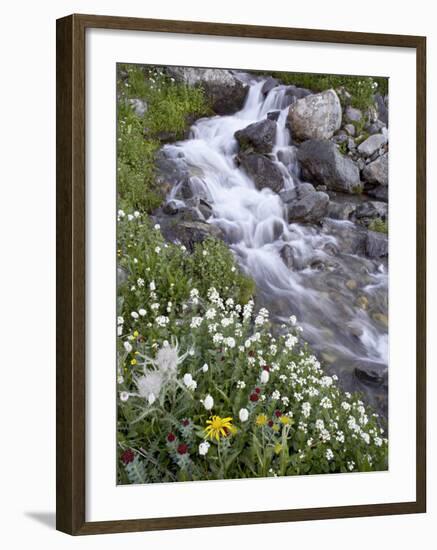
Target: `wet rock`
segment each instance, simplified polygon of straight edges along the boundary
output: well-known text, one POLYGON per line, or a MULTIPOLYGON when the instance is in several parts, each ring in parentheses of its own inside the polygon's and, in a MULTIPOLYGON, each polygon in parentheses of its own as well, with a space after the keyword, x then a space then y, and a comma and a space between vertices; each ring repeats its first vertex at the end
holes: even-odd
POLYGON ((378 219, 386 220, 388 213, 388 204, 384 202, 378 201, 365 201, 360 204, 356 209, 356 216, 358 219, 365 218, 371 219, 380 218, 378 219))
POLYGON ((370 163, 364 168, 362 172, 362 176, 364 181, 370 183, 383 185, 388 186, 388 154, 386 153, 378 158, 378 159, 370 163))
POLYGON ((387 367, 382 363, 363 360, 365 361, 354 362, 354 372, 357 377, 362 381, 368 383, 377 384, 381 384, 385 382, 387 377, 387 367))
POLYGON ((356 205, 346 202, 337 202, 331 200, 329 204, 327 216, 334 219, 341 220, 350 220, 355 211, 356 205))
POLYGON ((263 155, 256 153, 246 153, 239 156, 240 163, 246 172, 253 180, 258 189, 268 188, 277 193, 284 187, 284 179, 281 171, 277 164, 263 155))
POLYGON ((388 202, 388 186, 384 185, 380 185, 376 187, 366 191, 368 195, 380 201, 388 202))
POLYGON ((129 104, 136 115, 140 117, 143 117, 146 112, 147 112, 148 108, 147 102, 143 100, 136 98, 132 98, 128 100, 128 104, 129 104))
POLYGON ((201 198, 206 201, 212 202, 212 197, 211 197, 206 185, 200 177, 196 176, 187 176, 180 182, 178 187, 175 193, 176 198, 179 198, 183 200, 191 199, 196 197, 201 198))
POLYGON ((293 201, 288 204, 287 213, 289 223, 298 222, 317 223, 326 216, 329 202, 329 197, 326 193, 314 191, 306 194, 300 199, 293 201))
POLYGON ((296 199, 297 199, 297 188, 295 187, 296 188, 288 189, 284 190, 279 193, 281 199, 284 203, 288 203, 296 199))
POLYGON ((338 246, 342 253, 347 254, 353 254, 364 255, 366 249, 367 233, 366 229, 358 225, 348 221, 339 221, 328 218, 323 219, 323 232, 337 239, 338 246))
POLYGON ((266 95, 274 88, 279 84, 278 80, 270 76, 269 76, 264 83, 262 87, 261 92, 262 94, 266 95))
POLYGON ((377 312, 372 315, 372 318, 379 324, 386 328, 388 328, 388 318, 385 314, 377 312))
POLYGON ((167 72, 179 82, 183 82, 189 86, 199 86, 203 88, 214 112, 219 115, 227 115, 232 114, 238 111, 243 107, 247 94, 249 88, 247 84, 242 82, 237 76, 230 71, 221 69, 207 69, 176 67, 168 67, 167 72))
POLYGON ((277 127, 277 123, 267 118, 258 122, 251 124, 245 128, 237 131, 234 135, 240 146, 241 151, 253 150, 258 153, 268 153, 272 152, 276 137, 277 127))
POLYGON ((301 88, 293 85, 287 85, 283 100, 281 106, 281 110, 288 106, 293 104, 297 101, 306 97, 313 94, 311 91, 305 88, 301 88))
POLYGON ((360 309, 367 310, 369 303, 368 299, 366 296, 362 295, 357 298, 356 304, 360 309))
POLYGON ((350 280, 346 281, 345 286, 350 290, 355 290, 357 287, 357 281, 356 281, 352 279, 348 279, 350 280))
POLYGON ((388 255, 388 236, 384 233, 372 231, 369 230, 367 234, 366 245, 366 255, 371 258, 378 258, 383 257, 388 255))
POLYGON ((360 122, 363 116, 362 111, 358 109, 351 106, 347 106, 344 112, 344 118, 346 122, 351 123, 356 122, 360 122))
POLYGON ((278 110, 274 111, 271 111, 267 113, 267 117, 268 119, 276 122, 279 119, 280 111, 278 110))
POLYGON ((362 188, 358 167, 351 159, 341 154, 332 142, 324 140, 308 140, 301 145, 298 151, 297 156, 300 163, 304 178, 315 183, 327 185, 328 189, 341 191, 349 193, 358 193, 362 188))
POLYGON ((301 141, 311 139, 330 139, 340 127, 342 118, 340 102, 337 95, 334 90, 329 90, 321 93, 310 95, 298 100, 290 107, 288 116, 293 138, 301 141))
POLYGON ((224 235, 221 229, 217 226, 200 221, 182 221, 182 222, 175 224, 169 231, 172 240, 178 240, 187 247, 190 251, 193 251, 196 244, 201 242, 210 237, 224 240, 224 235))
POLYGON ((301 256, 299 252, 296 248, 291 245, 287 243, 282 248, 280 251, 280 255, 284 263, 288 268, 296 271, 301 270, 304 268, 303 262, 301 256))
POLYGON ((348 137, 347 134, 337 134, 331 138, 331 141, 336 144, 340 145, 347 142, 348 141, 348 137))
POLYGON ((358 146, 358 151, 362 156, 368 157, 372 155, 379 150, 381 146, 385 145, 387 142, 387 137, 382 134, 375 134, 370 136, 358 146))
POLYGON ((165 214, 172 216, 177 214, 186 207, 184 202, 180 200, 172 199, 170 199, 163 205, 162 210, 165 214))
POLYGON ((344 127, 345 131, 351 136, 355 136, 356 130, 355 131, 355 126, 352 124, 346 124, 344 127))
POLYGON ((176 185, 189 176, 189 169, 184 159, 176 156, 170 156, 169 150, 172 150, 174 155, 176 155, 174 148, 168 150, 165 147, 159 150, 156 156, 155 164, 157 175, 157 182, 161 185, 165 184, 176 185))

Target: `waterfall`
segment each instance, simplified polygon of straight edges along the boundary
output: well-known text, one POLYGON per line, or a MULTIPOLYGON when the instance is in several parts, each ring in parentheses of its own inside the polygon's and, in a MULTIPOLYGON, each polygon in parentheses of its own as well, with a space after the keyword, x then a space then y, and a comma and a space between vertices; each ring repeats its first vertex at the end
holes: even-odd
MULTIPOLYGON (((190 167, 195 168, 201 175, 200 180, 213 208, 213 216, 207 221, 222 228, 242 269, 256 280, 257 298, 280 322, 292 314, 296 315, 303 329, 303 336, 327 363, 354 389, 352 366, 359 360, 387 365, 388 339, 387 332, 371 317, 370 310, 372 305, 387 301, 388 274, 382 263, 342 252, 335 230, 348 230, 350 222, 331 220, 330 229, 287 222, 284 204, 279 195, 266 188, 259 191, 252 180, 235 161, 239 146, 234 136, 235 132, 265 118, 270 111, 278 111, 276 139, 271 157, 284 175, 285 189, 291 189, 299 183, 299 169, 287 122, 288 107, 294 99, 286 94, 286 86, 276 86, 265 96, 262 92, 264 81, 252 80, 244 108, 233 115, 200 119, 192 126, 189 139, 167 147, 176 147, 190 167), (299 267, 288 268, 280 254, 285 244, 291 249, 299 267), (359 295, 343 284, 349 279, 363 281, 359 295), (340 250, 336 255, 332 256, 332 249, 340 250), (327 269, 320 269, 320 265, 327 265, 327 269), (357 308, 356 301, 362 300, 357 308)), ((175 196, 177 187, 170 192, 175 196)))

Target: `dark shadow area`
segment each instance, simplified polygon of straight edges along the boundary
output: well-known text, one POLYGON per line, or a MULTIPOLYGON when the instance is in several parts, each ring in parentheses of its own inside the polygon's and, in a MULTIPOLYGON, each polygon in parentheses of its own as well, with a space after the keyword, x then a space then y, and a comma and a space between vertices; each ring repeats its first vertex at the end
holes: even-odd
POLYGON ((55 512, 35 512, 25 512, 25 515, 30 518, 50 528, 55 529, 56 523, 56 516, 55 512))

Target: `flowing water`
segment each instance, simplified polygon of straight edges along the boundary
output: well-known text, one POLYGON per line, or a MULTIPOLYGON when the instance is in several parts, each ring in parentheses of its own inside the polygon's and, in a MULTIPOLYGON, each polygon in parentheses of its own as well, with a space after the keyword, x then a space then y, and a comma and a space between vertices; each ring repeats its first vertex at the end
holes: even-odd
MULTIPOLYGON (((204 191, 210 199, 214 212, 209 221, 222 229, 243 270, 255 279, 257 287, 257 301, 268 308, 277 320, 284 320, 294 313, 303 329, 303 336, 312 346, 331 371, 338 374, 344 387, 349 390, 360 389, 364 391, 369 401, 385 414, 387 405, 387 393, 385 384, 365 384, 354 375, 356 365, 369 365, 385 371, 388 362, 387 313, 387 263, 344 252, 344 236, 353 232, 353 222, 332 220, 320 227, 301 224, 289 224, 286 218, 285 206, 280 197, 269 189, 258 190, 251 179, 235 161, 238 145, 234 137, 236 131, 265 118, 270 111, 278 111, 276 142, 271 156, 283 172, 285 189, 290 189, 299 184, 299 168, 289 129, 286 125, 288 107, 293 100, 286 95, 286 86, 276 86, 265 96, 262 92, 263 81, 251 81, 248 96, 242 110, 231 116, 218 116, 198 120, 191 128, 190 139, 165 147, 176 148, 189 166, 198 170, 204 191), (287 242, 297 261, 297 267, 288 268, 281 257, 281 250, 287 242)), ((174 188, 171 195, 176 196, 178 189, 174 188)))

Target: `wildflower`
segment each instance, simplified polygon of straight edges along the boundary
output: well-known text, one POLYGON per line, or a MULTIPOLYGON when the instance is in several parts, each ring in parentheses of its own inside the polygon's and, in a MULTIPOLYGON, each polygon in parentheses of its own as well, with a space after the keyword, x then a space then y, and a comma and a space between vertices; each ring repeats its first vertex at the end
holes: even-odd
POLYGON ((182 443, 178 445, 177 450, 178 454, 182 455, 187 453, 188 451, 188 445, 184 443, 182 443))
POLYGON ((190 373, 186 373, 183 378, 183 381, 186 387, 191 390, 195 390, 197 387, 197 382, 193 379, 191 374, 190 373))
POLYGON ((323 420, 319 419, 317 419, 315 423, 315 425, 316 429, 321 430, 325 429, 324 428, 324 424, 323 420))
POLYGON ((223 340, 224 344, 230 348, 234 348, 236 344, 236 343, 235 339, 231 337, 228 337, 223 340))
POLYGON ((120 209, 119 211, 118 209, 118 217, 121 218, 125 217, 125 213, 124 211, 120 209))
POLYGON ((133 349, 131 344, 127 341, 125 341, 124 344, 123 344, 126 351, 126 352, 130 353, 132 350, 133 349))
POLYGON ((288 425, 293 423, 293 422, 288 416, 282 415, 279 419, 280 422, 284 425, 288 425))
POLYGON ((205 363, 202 367, 202 371, 205 373, 208 372, 209 369, 208 364, 205 363))
POLYGON ((190 324, 190 328, 198 328, 202 324, 203 318, 201 317, 193 317, 190 324))
POLYGON ((210 443, 207 441, 203 441, 205 442, 200 443, 198 448, 199 454, 199 455, 204 456, 208 453, 210 447, 210 443))
POLYGON ((126 449, 121 455, 121 459, 124 465, 125 464, 126 465, 132 462, 134 462, 133 461, 135 457, 134 452, 133 453, 132 449, 126 449))
POLYGON ((296 324, 297 320, 295 315, 293 315, 289 317, 289 320, 290 324, 294 326, 296 324))
POLYGON ((362 439, 364 440, 366 444, 369 444, 370 442, 370 437, 368 433, 364 432, 362 432, 361 435, 362 439))
POLYGON ((275 444, 274 449, 275 454, 279 455, 281 453, 282 449, 282 444, 280 444, 279 442, 275 444))
POLYGON ((209 394, 208 394, 203 401, 203 405, 206 410, 210 410, 212 409, 214 405, 214 401, 213 397, 209 394))
POLYGON ((309 417, 311 410, 311 404, 308 402, 304 402, 302 405, 302 414, 307 418, 309 417))
POLYGON ((118 316, 117 319, 117 324, 119 325, 123 325, 124 323, 124 318, 122 316, 118 316))
POLYGON ((167 437, 167 441, 170 442, 170 443, 175 441, 176 437, 174 433, 170 432, 171 433, 168 433, 167 437))
POLYGON ((134 357, 132 360, 131 358, 130 364, 133 366, 137 364, 137 361, 134 357))
POLYGON ((341 406, 345 411, 349 411, 351 407, 351 405, 350 404, 346 402, 342 402, 341 405, 341 406))
POLYGON ((134 380, 140 397, 144 398, 148 400, 149 404, 153 404, 156 398, 160 394, 163 384, 163 376, 161 372, 157 371, 149 371, 142 376, 138 378, 135 377, 134 380))
POLYGON ((257 416, 256 421, 256 425, 261 426, 262 426, 266 425, 268 420, 266 415, 265 414, 261 414, 257 416))
POLYGON ((120 399, 123 403, 124 402, 128 401, 129 397, 129 393, 125 391, 121 391, 123 392, 120 392, 120 399))
POLYGON ((350 471, 352 471, 353 470, 355 466, 355 462, 353 461, 349 461, 347 462, 347 466, 349 470, 350 471))
POLYGON ((325 387, 329 387, 333 384, 333 380, 332 377, 328 376, 323 376, 320 381, 320 384, 325 387))
POLYGON ((260 378, 260 382, 263 384, 266 384, 269 380, 269 374, 268 370, 264 369, 261 374, 260 378))
POLYGON ((240 380, 238 380, 236 385, 237 385, 238 390, 239 389, 245 389, 246 385, 246 383, 244 381, 240 380))
POLYGON ((216 316, 216 310, 212 308, 211 308, 207 310, 205 314, 206 319, 211 320, 215 318, 216 316))
POLYGON ((252 393, 249 398, 251 402, 257 402, 259 399, 259 395, 256 393, 252 393))
POLYGON ((382 446, 383 440, 379 437, 375 437, 374 440, 375 445, 378 447, 382 446))
POLYGON ((158 231, 160 229, 160 225, 159 224, 155 224, 154 227, 154 229, 158 231))
POLYGON ((236 430, 235 426, 233 426, 231 417, 222 418, 218 416, 213 416, 207 421, 207 425, 204 429, 206 436, 211 439, 215 438, 218 442, 221 437, 226 437, 230 434, 235 434, 236 430))
POLYGON ((239 418, 241 422, 245 422, 247 421, 249 417, 249 413, 247 409, 245 408, 241 408, 239 412, 239 418))
POLYGON ((272 394, 272 399, 277 400, 279 400, 281 396, 279 391, 277 390, 275 390, 272 394))
POLYGON ((147 312, 146 311, 146 310, 142 308, 138 310, 139 315, 141 316, 145 316, 147 312))
POLYGON ((332 450, 328 448, 326 451, 325 456, 328 461, 330 461, 334 458, 334 454, 332 450))
POLYGON ((138 319, 139 316, 137 312, 133 311, 132 313, 131 311, 131 317, 135 319, 138 319))
POLYGON ((320 402, 321 407, 327 409, 332 408, 332 404, 331 400, 327 397, 325 395, 320 402))
POLYGON ((165 327, 169 322, 169 318, 165 316, 158 316, 157 318, 156 316, 155 322, 161 327, 165 327))
POLYGON ((156 246, 154 250, 155 250, 155 253, 159 254, 161 250, 162 249, 158 246, 156 246))
POLYGON ((156 286, 154 281, 151 281, 149 284, 149 288, 152 292, 156 290, 156 286))
POLYGON ((123 384, 124 382, 124 378, 121 374, 120 376, 118 376, 117 380, 118 384, 123 384))

